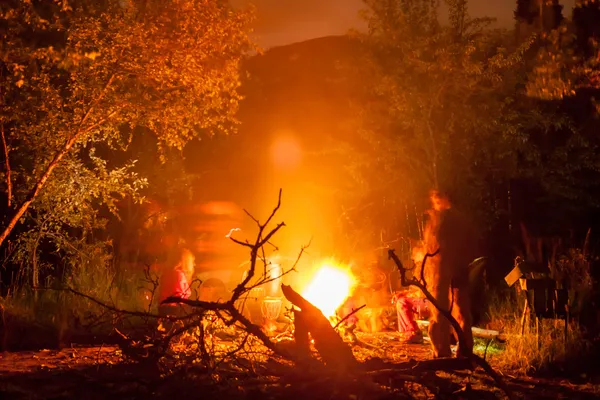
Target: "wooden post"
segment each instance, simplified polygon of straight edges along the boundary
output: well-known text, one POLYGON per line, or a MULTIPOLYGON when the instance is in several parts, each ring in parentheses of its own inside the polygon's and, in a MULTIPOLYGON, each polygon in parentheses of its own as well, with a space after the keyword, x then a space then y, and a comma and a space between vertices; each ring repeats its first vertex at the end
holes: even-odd
POLYGON ((564 338, 565 354, 568 354, 568 330, 570 315, 569 310, 569 306, 565 304, 565 319, 564 334, 564 338))
POLYGON ((537 314, 535 317, 536 329, 536 334, 537 348, 539 352, 541 350, 540 335, 540 329, 541 331, 540 323, 540 319, 537 314))
POLYGON ((526 295, 525 301, 525 305, 523 311, 521 322, 521 337, 524 333, 526 320, 528 311, 529 311, 529 308, 528 299, 526 295))

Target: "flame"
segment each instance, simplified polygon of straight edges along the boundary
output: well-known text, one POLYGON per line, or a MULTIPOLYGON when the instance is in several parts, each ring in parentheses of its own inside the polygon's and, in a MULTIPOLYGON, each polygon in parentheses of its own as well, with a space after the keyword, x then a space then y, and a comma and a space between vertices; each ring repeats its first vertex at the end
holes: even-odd
POLYGON ((329 263, 324 263, 317 271, 303 291, 302 296, 322 311, 324 315, 328 318, 335 316, 336 311, 351 294, 351 292, 356 282, 349 270, 329 263))

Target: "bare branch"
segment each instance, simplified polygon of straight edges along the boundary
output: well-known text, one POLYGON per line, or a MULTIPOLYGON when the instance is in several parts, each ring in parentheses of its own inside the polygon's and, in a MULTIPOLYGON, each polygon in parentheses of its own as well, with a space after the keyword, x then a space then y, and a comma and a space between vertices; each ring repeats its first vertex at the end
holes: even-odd
POLYGON ((261 225, 258 219, 253 216, 250 212, 245 209, 242 210, 246 213, 247 217, 248 216, 259 226, 261 225))
POLYGON ((440 249, 439 248, 433 253, 426 253, 422 261, 420 273, 420 278, 422 283, 425 288, 427 287, 427 283, 424 276, 425 266, 428 258, 433 257, 434 257, 439 253, 440 249))
POLYGON ((296 267, 305 251, 311 244, 312 242, 312 237, 311 239, 307 245, 301 247, 300 251, 291 269, 291 270, 295 270, 296 267))
POLYGON ((229 239, 233 241, 235 243, 252 249, 255 246, 247 242, 243 242, 232 237, 229 237, 229 239))
MULTIPOLYGON (((68 287, 64 288, 43 288, 35 287, 34 290, 44 290, 68 292, 84 298, 108 310, 119 314, 132 316, 152 318, 155 319, 162 319, 166 317, 142 311, 131 311, 118 308, 105 303, 91 296, 68 287)), ((167 317, 172 320, 186 320, 200 315, 204 312, 197 312, 185 316, 175 317, 167 317)), ((185 299, 174 298, 170 297, 163 302, 168 304, 181 302, 185 299), (168 303, 167 300, 171 300, 168 303)), ((214 305, 214 303, 201 302, 207 304, 214 305)))
POLYGON ((264 239, 261 239, 264 226, 260 227, 255 244, 252 246, 251 255, 251 261, 249 270, 247 275, 241 283, 237 285, 233 292, 230 302, 235 302, 242 294, 246 290, 247 290, 246 286, 254 276, 256 267, 256 262, 258 258, 258 253, 260 250, 270 239, 280 229, 286 225, 282 222, 269 232, 264 239))
POLYGON ((278 202, 276 206, 272 211, 270 215, 266 221, 262 226, 262 228, 266 227, 270 222, 279 209, 281 205, 282 191, 282 189, 280 188, 278 196, 278 202))

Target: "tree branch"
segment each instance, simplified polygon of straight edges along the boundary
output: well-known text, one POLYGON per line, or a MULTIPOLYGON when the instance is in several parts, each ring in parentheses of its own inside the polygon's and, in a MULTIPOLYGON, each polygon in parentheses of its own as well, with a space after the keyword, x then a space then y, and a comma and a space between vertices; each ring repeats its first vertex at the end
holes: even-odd
POLYGON ((113 110, 104 118, 84 129, 83 126, 93 111, 98 102, 102 99, 115 78, 114 73, 108 80, 102 91, 92 103, 89 108, 81 119, 76 130, 73 134, 66 142, 62 148, 57 152, 52 160, 47 166, 43 174, 38 180, 25 199, 19 206, 16 212, 11 219, 0 235, 0 246, 1 246, 34 200, 45 185, 54 170, 60 163, 64 157, 72 148, 81 136, 88 133, 105 122, 117 113, 113 110))
POLYGON ((270 238, 282 228, 286 225, 282 221, 263 238, 263 234, 265 229, 281 206, 282 188, 279 191, 277 204, 264 224, 261 224, 254 216, 249 216, 257 223, 259 230, 254 245, 242 242, 231 237, 230 239, 236 243, 251 248, 251 257, 250 268, 247 275, 242 282, 238 284, 234 290, 230 301, 234 302, 247 290, 246 286, 254 276, 258 257, 258 253, 265 244, 269 242, 270 238))

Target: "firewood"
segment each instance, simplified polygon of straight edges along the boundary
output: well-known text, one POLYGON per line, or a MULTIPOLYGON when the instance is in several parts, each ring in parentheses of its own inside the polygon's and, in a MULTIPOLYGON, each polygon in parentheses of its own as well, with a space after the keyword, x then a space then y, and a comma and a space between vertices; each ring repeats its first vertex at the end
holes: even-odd
POLYGON ((282 285, 282 291, 287 300, 300 309, 302 323, 309 332, 314 340, 314 344, 324 364, 327 366, 340 371, 356 368, 358 364, 350 348, 335 331, 330 322, 323 314, 320 310, 287 285, 282 285))
POLYGON ((308 355, 310 352, 310 343, 308 326, 303 313, 301 310, 293 309, 294 321, 294 338, 296 346, 296 350, 302 355, 308 355))

